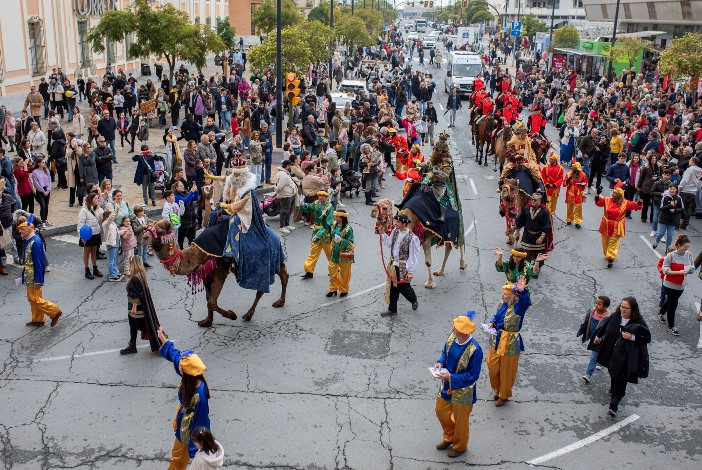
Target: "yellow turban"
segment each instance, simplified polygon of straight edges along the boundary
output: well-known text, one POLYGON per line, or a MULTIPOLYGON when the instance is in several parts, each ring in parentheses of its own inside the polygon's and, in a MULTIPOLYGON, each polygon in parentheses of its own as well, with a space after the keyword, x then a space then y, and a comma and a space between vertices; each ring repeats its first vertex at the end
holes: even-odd
POLYGON ((619 196, 623 198, 625 193, 624 194, 624 190, 621 188, 617 188, 613 190, 613 194, 615 193, 619 195, 619 196))
POLYGON ((330 196, 328 192, 326 191, 321 190, 316 193, 316 194, 318 197, 323 196, 328 197, 330 196))
POLYGON ((582 169, 582 165, 578 162, 576 162, 572 164, 572 169, 574 170, 581 171, 582 169))
POLYGON ((459 333, 468 335, 472 334, 475 330, 475 324, 468 316, 462 315, 457 317, 453 321, 453 326, 459 333))
POLYGON ((193 353, 188 355, 181 358, 180 363, 181 368, 184 373, 191 376, 199 376, 204 372, 206 368, 204 364, 197 354, 193 353))
POLYGON ((525 252, 521 252, 515 249, 512 249, 511 251, 511 255, 513 256, 525 258, 527 255, 527 253, 525 252))
POLYGON ((512 294, 514 293, 513 288, 514 290, 514 285, 513 283, 510 283, 503 285, 503 290, 505 293, 512 294))
POLYGON ((559 157, 556 153, 555 151, 551 150, 549 153, 549 160, 554 161, 558 161, 559 157))

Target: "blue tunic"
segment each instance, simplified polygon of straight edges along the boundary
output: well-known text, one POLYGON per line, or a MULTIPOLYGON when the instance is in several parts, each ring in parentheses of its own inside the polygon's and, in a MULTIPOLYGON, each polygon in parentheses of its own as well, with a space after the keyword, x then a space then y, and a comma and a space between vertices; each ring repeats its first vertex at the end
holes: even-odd
MULTIPOLYGON (((252 215, 250 227, 246 233, 243 232, 240 218, 237 213, 230 217, 228 234, 223 257, 233 259, 236 278, 240 286, 244 288, 269 293, 270 285, 274 283, 276 273, 285 260, 279 237, 270 227, 266 225, 254 190, 249 190, 252 215)), ((242 197, 246 197, 246 192, 242 197)))
MULTIPOLYGON (((195 393, 199 395, 199 400, 195 408, 195 414, 193 419, 191 432, 200 426, 204 426, 210 429, 209 408, 207 394, 207 388, 204 381, 201 381, 200 385, 196 388, 195 393)), ((161 346, 160 354, 167 360, 173 363, 176 373, 181 376, 179 368, 180 361, 182 357, 181 351, 176 348, 172 341, 168 341, 161 346)), ((179 392, 178 396, 180 404, 176 418, 176 422, 175 437, 180 441, 181 424, 185 410, 185 406, 182 395, 179 392)), ((188 446, 188 450, 190 458, 194 457, 198 450, 191 439, 188 443, 181 443, 188 446)))
POLYGON ((29 260, 25 259, 28 246, 31 242, 31 260, 33 268, 31 269, 32 273, 26 273, 32 275, 32 279, 25 279, 25 274, 27 271, 27 267, 23 268, 22 277, 23 282, 30 287, 34 287, 34 284, 43 284, 45 275, 46 261, 43 242, 39 235, 35 234, 30 238, 25 241, 21 255, 22 259, 22 264, 26 266, 29 260))
MULTIPOLYGON (((525 288, 521 293, 517 292, 518 298, 517 302, 510 308, 504 301, 490 321, 494 326, 497 331, 497 335, 494 339, 494 347, 497 351, 502 335, 502 330, 509 331, 520 331, 522 327, 524 316, 531 303, 528 289, 525 288), (509 324, 505 328, 505 323, 506 317, 509 324), (511 314, 507 315, 509 310, 511 314), (511 315, 512 311, 515 315, 511 315)), ((524 351, 523 339, 518 334, 519 351, 524 351)))
MULTIPOLYGON (((445 344, 441 356, 437 362, 443 364, 446 369, 451 373, 451 385, 454 390, 471 386, 477 382, 480 373, 483 356, 482 350, 475 339, 472 336, 465 344, 459 345, 457 340, 454 340, 448 352, 445 344), (460 373, 455 373, 460 359, 466 350, 471 344, 476 348, 469 360, 468 366, 464 372, 460 373)), ((449 382, 444 380, 441 392, 441 397, 445 400, 450 402, 452 397, 448 392, 449 382)), ((476 386, 473 389, 473 404, 477 401, 476 386)))

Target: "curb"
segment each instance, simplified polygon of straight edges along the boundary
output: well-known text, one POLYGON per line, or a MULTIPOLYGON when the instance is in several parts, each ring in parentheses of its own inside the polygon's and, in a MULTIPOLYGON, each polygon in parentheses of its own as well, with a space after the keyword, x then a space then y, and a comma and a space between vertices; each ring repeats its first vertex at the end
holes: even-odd
MULTIPOLYGON (((77 233, 77 223, 73 224, 69 224, 48 228, 41 231, 41 234, 45 237, 50 237, 70 233, 77 233)), ((265 188, 257 189, 256 194, 260 201, 264 200, 261 196, 274 192, 274 187, 267 187, 265 188)), ((161 209, 151 207, 145 210, 147 216, 161 215, 161 209)))

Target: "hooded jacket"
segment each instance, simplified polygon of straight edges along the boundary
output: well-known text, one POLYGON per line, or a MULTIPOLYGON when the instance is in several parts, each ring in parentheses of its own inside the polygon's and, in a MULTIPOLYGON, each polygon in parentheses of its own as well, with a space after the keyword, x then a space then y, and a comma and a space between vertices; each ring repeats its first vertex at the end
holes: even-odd
POLYGON ((190 470, 210 470, 217 469, 223 466, 223 449, 220 443, 214 440, 218 447, 217 451, 213 454, 204 452, 201 450, 198 451, 193 459, 190 470))

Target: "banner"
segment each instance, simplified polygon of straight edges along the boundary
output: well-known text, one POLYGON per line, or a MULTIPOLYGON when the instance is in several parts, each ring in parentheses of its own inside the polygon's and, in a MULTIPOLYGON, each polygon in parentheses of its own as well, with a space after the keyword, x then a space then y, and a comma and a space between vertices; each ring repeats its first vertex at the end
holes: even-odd
POLYGON ((552 57, 552 69, 557 70, 564 68, 566 64, 566 55, 564 54, 553 54, 552 57))

